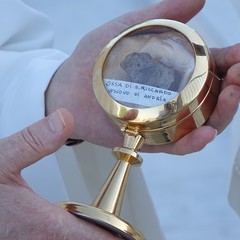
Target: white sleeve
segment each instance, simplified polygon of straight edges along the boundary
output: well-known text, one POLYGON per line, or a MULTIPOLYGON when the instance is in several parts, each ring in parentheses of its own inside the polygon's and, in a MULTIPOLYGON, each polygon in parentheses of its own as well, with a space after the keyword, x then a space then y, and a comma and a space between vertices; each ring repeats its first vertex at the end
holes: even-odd
POLYGON ((0 138, 9 135, 38 120, 44 116, 44 93, 55 71, 68 56, 64 53, 51 47, 53 40, 53 30, 50 22, 44 15, 29 7, 20 0, 2 0, 0 3, 0 13, 1 17, 0 26, 0 104, 0 138))
POLYGON ((229 202, 230 204, 239 216, 240 216, 240 147, 239 149, 235 159, 233 166, 231 182, 230 186, 229 195, 229 202))

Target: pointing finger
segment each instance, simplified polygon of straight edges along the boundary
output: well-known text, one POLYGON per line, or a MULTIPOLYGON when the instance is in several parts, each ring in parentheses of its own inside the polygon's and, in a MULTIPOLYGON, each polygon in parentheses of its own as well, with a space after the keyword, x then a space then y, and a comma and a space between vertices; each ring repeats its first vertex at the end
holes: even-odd
POLYGON ((1 171, 8 175, 9 172, 14 173, 19 172, 26 167, 34 163, 44 157, 52 153, 58 149, 65 141, 69 137, 72 132, 74 123, 72 115, 65 109, 61 109, 56 111, 47 117, 11 136, 1 140, 0 145, 0 165, 1 171))

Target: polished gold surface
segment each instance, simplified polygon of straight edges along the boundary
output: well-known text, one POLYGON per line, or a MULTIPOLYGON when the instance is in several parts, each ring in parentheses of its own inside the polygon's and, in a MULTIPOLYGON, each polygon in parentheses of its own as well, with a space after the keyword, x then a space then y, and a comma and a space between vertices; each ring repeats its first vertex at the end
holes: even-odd
POLYGON ((118 160, 115 166, 100 192, 100 193, 96 199, 93 204, 95 207, 103 209, 115 215, 119 215, 121 210, 122 202, 123 200, 126 187, 131 165, 127 162, 123 160, 118 160))
POLYGON ((95 223, 105 228, 109 231, 113 232, 113 234, 127 240, 143 240, 145 239, 141 232, 140 232, 130 224, 123 220, 117 216, 110 213, 102 209, 87 205, 74 202, 64 202, 57 204, 61 207, 78 217, 95 223))
POLYGON ((179 139, 194 129, 205 123, 213 109, 216 103, 220 86, 220 82, 214 73, 214 64, 207 47, 202 39, 196 32, 186 25, 175 21, 167 20, 152 20, 132 27, 125 31, 110 42, 103 50, 95 66, 93 77, 93 85, 95 94, 100 104, 105 111, 121 129, 127 126, 138 131, 146 140, 145 144, 162 144, 175 141, 179 139), (150 27, 160 27, 166 26, 175 30, 183 34, 188 40, 191 45, 194 52, 195 66, 190 80, 183 90, 175 97, 170 101, 158 106, 147 108, 131 108, 119 103, 112 98, 107 91, 103 83, 103 71, 106 60, 114 47, 122 38, 140 29, 144 30, 150 27))
MULTIPOLYGON (((101 106, 106 113, 120 129, 125 136, 123 146, 114 148, 112 153, 117 157, 117 162, 92 206, 71 202, 60 203, 59 205, 76 216, 93 222, 111 231, 125 239, 134 240, 141 240, 145 239, 143 235, 131 225, 119 217, 131 166, 141 166, 142 159, 137 152, 145 143, 153 145, 170 143, 175 141, 202 125, 206 122, 214 108, 217 100, 220 89, 220 81, 215 74, 214 63, 206 45, 202 39, 196 32, 186 25, 175 21, 155 19, 136 25, 128 29, 115 38, 104 48, 97 61, 94 69, 93 78, 93 86, 96 97, 101 106), (183 45, 187 50, 188 57, 182 56, 178 48, 178 55, 172 56, 186 62, 186 68, 188 59, 191 66, 188 70, 188 74, 183 71, 177 90, 173 91, 169 88, 163 88, 174 93, 171 98, 158 105, 150 103, 150 105, 139 104, 126 102, 125 98, 119 100, 111 96, 104 84, 104 72, 107 69, 108 74, 114 76, 111 66, 111 62, 116 60, 120 62, 117 58, 123 57, 123 52, 129 49, 134 46, 134 41, 131 41, 133 45, 125 47, 124 51, 120 51, 112 57, 111 53, 124 44, 124 39, 130 36, 138 35, 144 40, 144 33, 167 33, 170 37, 172 33, 176 45, 179 41, 183 41, 183 45), (126 104, 123 103, 124 99, 126 104)), ((165 50, 161 43, 171 49, 172 45, 165 42, 158 42, 156 36, 150 47, 153 54, 155 54, 155 49, 162 54, 165 50)), ((139 54, 135 52, 130 57, 141 56, 149 59, 149 54, 145 52, 139 54)), ((158 62, 152 59, 145 64, 155 63, 156 68, 164 67, 158 62)), ((121 67, 128 70, 127 67, 128 56, 121 63, 121 67)), ((108 83, 117 85, 119 80, 125 80, 120 78, 108 83)), ((170 71, 175 71, 174 67, 167 69, 169 75, 175 76, 170 71)), ((161 87, 155 88, 150 86, 148 91, 157 91, 161 87)), ((142 86, 142 82, 134 87, 142 86)), ((141 48, 147 48, 142 45, 141 48)))
POLYGON ((117 158, 117 161, 113 169, 97 197, 91 206, 83 204, 72 202, 62 202, 57 205, 65 209, 76 216, 80 218, 86 219, 99 225, 113 232, 118 236, 120 236, 124 239, 131 240, 143 240, 145 239, 141 232, 125 221, 119 217, 126 188, 131 166, 134 165, 138 166, 142 163, 142 159, 137 153, 134 147, 138 147, 143 144, 143 138, 130 132, 125 134, 125 143, 130 143, 129 148, 125 147, 113 149, 117 158))

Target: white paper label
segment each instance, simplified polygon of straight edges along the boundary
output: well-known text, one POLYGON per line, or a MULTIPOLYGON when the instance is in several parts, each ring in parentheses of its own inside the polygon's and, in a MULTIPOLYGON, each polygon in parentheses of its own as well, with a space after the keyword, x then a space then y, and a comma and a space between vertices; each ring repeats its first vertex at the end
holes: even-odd
POLYGON ((108 93, 114 100, 118 102, 122 102, 131 104, 135 104, 144 107, 152 107, 164 104, 173 98, 179 93, 177 92, 168 90, 154 87, 152 86, 125 81, 109 79, 104 79, 104 83, 108 93))

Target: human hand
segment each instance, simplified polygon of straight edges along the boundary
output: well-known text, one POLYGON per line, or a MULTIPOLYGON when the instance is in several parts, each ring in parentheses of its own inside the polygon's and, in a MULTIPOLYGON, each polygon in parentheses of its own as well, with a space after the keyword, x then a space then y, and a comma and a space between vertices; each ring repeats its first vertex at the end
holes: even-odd
POLYGON ((14 239, 23 240, 44 240, 48 239, 55 240, 100 239, 104 240, 109 239, 119 239, 113 237, 111 233, 106 232, 96 226, 77 218, 66 211, 46 201, 35 194, 21 176, 21 170, 36 162, 45 156, 50 154, 58 149, 62 145, 72 132, 74 125, 72 115, 64 109, 60 109, 48 117, 13 135, 0 141, 0 227, 0 240, 10 240, 14 239))
MULTIPOLYGON (((123 137, 120 132, 106 116, 104 112, 100 107, 94 95, 92 87, 92 73, 95 62, 99 54, 105 45, 115 36, 130 26, 140 22, 156 18, 172 19, 177 21, 186 22, 192 18, 204 6, 204 0, 165 0, 148 8, 130 13, 118 18, 87 34, 79 43, 71 57, 67 59, 55 74, 46 93, 46 112, 47 114, 60 107, 64 107, 71 111, 76 121, 76 126, 72 138, 78 138, 100 145, 107 147, 111 147, 122 145, 123 137)), ((223 130, 229 122, 224 120, 225 114, 219 117, 222 102, 230 101, 229 99, 221 100, 220 97, 220 102, 207 124, 193 131, 178 141, 174 143, 157 146, 144 146, 143 151, 162 152, 177 154, 184 154, 200 150, 216 136, 216 129, 219 131, 223 130)), ((224 62, 220 57, 225 57, 219 54, 217 60, 217 65, 226 71, 227 67, 224 62), (221 67, 218 62, 223 62, 221 67)), ((229 119, 233 116, 234 112, 229 110, 229 119)), ((229 105, 234 106, 233 101, 229 105)))

